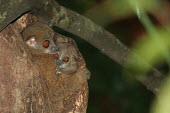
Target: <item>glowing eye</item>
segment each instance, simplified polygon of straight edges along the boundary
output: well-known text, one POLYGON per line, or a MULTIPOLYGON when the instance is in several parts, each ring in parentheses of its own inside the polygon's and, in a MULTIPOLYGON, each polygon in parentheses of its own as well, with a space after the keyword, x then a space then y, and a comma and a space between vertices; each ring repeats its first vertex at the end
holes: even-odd
POLYGON ((64 62, 68 62, 69 61, 69 57, 64 57, 63 60, 64 62))
POLYGON ((47 48, 48 46, 49 48, 50 42, 47 40, 45 40, 43 43, 43 47, 47 48))
POLYGON ((57 52, 55 55, 54 53, 54 58, 58 59, 59 58, 59 54, 57 52))
POLYGON ((55 41, 57 40, 57 36, 55 34, 53 37, 54 42, 55 41))

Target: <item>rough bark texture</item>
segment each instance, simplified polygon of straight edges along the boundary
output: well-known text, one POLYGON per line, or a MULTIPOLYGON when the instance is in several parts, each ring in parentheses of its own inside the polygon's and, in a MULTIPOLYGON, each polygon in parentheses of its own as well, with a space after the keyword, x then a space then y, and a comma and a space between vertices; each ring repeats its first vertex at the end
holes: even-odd
POLYGON ((37 17, 27 14, 12 24, 8 25, 0 34, 0 53, 1 51, 0 58, 0 112, 7 113, 69 113, 84 113, 86 112, 88 97, 88 86, 87 81, 82 82, 78 85, 80 86, 65 97, 58 100, 54 101, 54 99, 50 97, 49 89, 46 82, 43 77, 42 73, 39 71, 39 67, 35 66, 34 60, 22 39, 20 32, 22 31, 22 29, 32 22, 38 21, 37 17))
MULTIPOLYGON (((105 30, 101 27, 93 23, 93 22, 86 18, 68 9, 63 7, 58 4, 53 0, 18 0, 7 2, 5 0, 1 0, 0 3, 0 30, 1 30, 12 21, 17 18, 23 13, 27 11, 29 11, 33 13, 40 18, 45 22, 55 26, 57 26, 67 31, 76 35, 90 43, 97 48, 103 53, 124 67, 127 68, 126 65, 125 65, 129 55, 135 56, 134 61, 138 63, 143 62, 141 58, 136 55, 132 52, 113 35, 105 30), (18 7, 15 6, 20 6, 18 10, 18 7)), ((140 81, 150 90, 153 92, 157 92, 161 83, 164 78, 164 76, 157 70, 153 68, 151 68, 152 73, 151 73, 149 77, 148 76, 136 78, 140 81)), ((144 63, 148 66, 150 64, 144 63)))

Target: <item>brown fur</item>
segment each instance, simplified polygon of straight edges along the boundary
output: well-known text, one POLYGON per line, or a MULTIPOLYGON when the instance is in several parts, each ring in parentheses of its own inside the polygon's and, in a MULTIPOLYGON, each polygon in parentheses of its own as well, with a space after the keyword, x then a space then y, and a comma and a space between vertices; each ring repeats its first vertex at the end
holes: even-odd
POLYGON ((46 24, 44 24, 39 22, 36 22, 32 23, 26 27, 27 28, 22 31, 22 35, 24 36, 23 39, 25 41, 29 39, 31 35, 32 36, 38 37, 35 39, 37 40, 35 41, 39 42, 41 38, 38 38, 39 37, 43 37, 44 36, 49 37, 53 37, 54 33, 52 29, 46 24))

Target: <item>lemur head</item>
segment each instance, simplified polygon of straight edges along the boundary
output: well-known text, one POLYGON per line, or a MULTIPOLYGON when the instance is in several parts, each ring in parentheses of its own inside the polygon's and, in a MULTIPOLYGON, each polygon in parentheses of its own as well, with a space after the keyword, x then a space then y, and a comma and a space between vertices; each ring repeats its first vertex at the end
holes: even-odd
POLYGON ((53 39, 53 37, 55 37, 53 30, 46 24, 40 23, 41 22, 36 22, 34 23, 33 23, 29 25, 22 31, 22 35, 24 40, 26 43, 26 44, 29 48, 33 54, 39 54, 43 53, 54 54, 58 52, 58 48, 55 43, 53 39))
POLYGON ((60 71, 66 73, 70 73, 68 74, 74 73, 77 69, 78 68, 77 61, 78 56, 76 48, 74 47, 75 46, 71 44, 73 43, 58 43, 58 45, 60 49, 58 53, 53 56, 57 59, 55 60, 57 64, 60 71))

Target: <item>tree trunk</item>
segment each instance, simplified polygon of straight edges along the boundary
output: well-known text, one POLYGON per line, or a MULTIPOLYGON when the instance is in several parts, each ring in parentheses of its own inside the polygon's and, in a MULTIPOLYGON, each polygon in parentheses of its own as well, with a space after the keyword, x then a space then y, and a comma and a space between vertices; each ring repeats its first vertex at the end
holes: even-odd
POLYGON ((8 25, 0 34, 0 53, 1 51, 0 58, 0 112, 7 113, 63 113, 84 113, 86 112, 88 97, 88 86, 87 81, 81 81, 78 88, 71 92, 65 97, 58 100, 54 102, 50 96, 51 95, 48 89, 46 81, 44 79, 42 74, 39 70, 39 68, 35 65, 34 60, 22 39, 20 32, 30 23, 35 21, 39 21, 34 15, 26 14, 12 24, 8 25))

